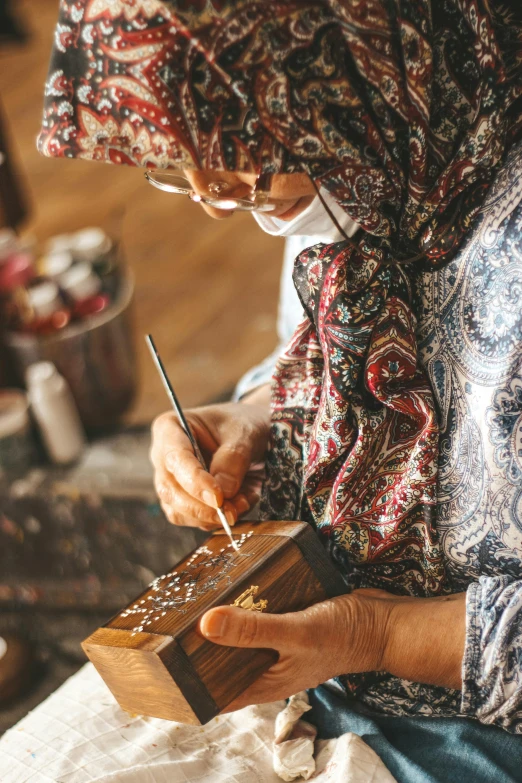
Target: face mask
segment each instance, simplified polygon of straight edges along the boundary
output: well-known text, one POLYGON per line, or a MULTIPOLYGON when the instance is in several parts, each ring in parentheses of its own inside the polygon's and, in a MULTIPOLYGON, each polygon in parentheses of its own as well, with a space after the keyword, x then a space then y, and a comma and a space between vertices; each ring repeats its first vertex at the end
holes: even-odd
MULTIPOLYGON (((286 221, 270 216, 266 213, 252 212, 254 218, 262 230, 271 235, 285 237, 299 235, 314 236, 318 241, 323 241, 328 243, 341 241, 344 237, 335 226, 317 195, 309 206, 292 220, 286 221)), ((346 213, 338 203, 326 191, 320 190, 322 195, 336 219, 349 237, 353 236, 359 227, 346 213)))

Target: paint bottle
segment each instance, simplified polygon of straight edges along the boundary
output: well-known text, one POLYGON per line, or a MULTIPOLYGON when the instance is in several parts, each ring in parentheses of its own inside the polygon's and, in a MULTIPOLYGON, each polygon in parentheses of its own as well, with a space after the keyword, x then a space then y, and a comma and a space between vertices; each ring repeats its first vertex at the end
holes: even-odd
POLYGON ((8 228, 0 229, 0 263, 12 254, 18 250, 18 238, 14 230, 8 228))
POLYGON ((113 243, 106 233, 100 228, 94 227, 90 227, 74 233, 71 249, 77 261, 91 264, 97 273, 102 275, 110 271, 113 265, 113 243))
POLYGON ((110 237, 100 227, 90 227, 77 232, 73 236, 73 242, 70 249, 78 263, 87 263, 91 265, 95 273, 102 279, 102 290, 114 298, 117 292, 119 284, 119 273, 116 248, 110 237))
POLYGON ((45 254, 52 254, 58 252, 72 252, 74 241, 74 234, 60 234, 50 237, 45 244, 45 254))
POLYGON ((35 276, 32 254, 16 250, 0 261, 0 320, 6 329, 16 329, 21 327, 26 321, 30 314, 28 310, 26 287, 35 276))
POLYGON ((73 265, 73 256, 71 252, 67 250, 55 250, 47 253, 38 260, 37 266, 37 270, 40 275, 56 280, 73 265))
POLYGON ((69 386, 64 378, 60 375, 52 362, 43 361, 33 364, 28 369, 26 375, 28 394, 34 417, 40 429, 44 445, 51 461, 57 464, 69 464, 79 458, 85 446, 85 436, 76 405, 69 386))
POLYGON ((95 274, 91 265, 87 263, 77 263, 59 277, 59 283, 62 290, 71 304, 73 318, 80 319, 99 313, 106 309, 110 302, 108 295, 101 293, 102 284, 100 278, 95 274))
POLYGON ((59 289, 55 282, 47 279, 27 288, 27 301, 32 314, 32 317, 26 327, 29 331, 44 335, 50 334, 68 325, 71 316, 70 312, 65 306, 61 297, 59 289))

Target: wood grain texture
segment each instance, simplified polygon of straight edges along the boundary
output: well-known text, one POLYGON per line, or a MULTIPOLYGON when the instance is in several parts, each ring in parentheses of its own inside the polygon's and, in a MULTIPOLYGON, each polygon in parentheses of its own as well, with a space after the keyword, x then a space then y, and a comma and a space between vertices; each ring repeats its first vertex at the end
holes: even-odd
POLYGON ((328 579, 326 562, 314 554, 314 546, 323 549, 311 527, 301 522, 246 522, 234 527, 234 536, 242 542, 239 555, 228 545, 226 537, 218 533, 209 537, 201 555, 188 557, 170 572, 166 581, 156 581, 131 604, 85 641, 84 649, 122 706, 134 712, 186 722, 205 722, 223 710, 276 661, 278 655, 272 650, 241 649, 217 645, 201 636, 198 626, 201 616, 212 607, 231 603, 253 584, 260 588, 254 600, 268 600, 267 612, 278 613, 298 611, 327 598, 327 589, 337 586, 336 578, 328 579), (150 612, 149 607, 168 600, 174 589, 171 584, 177 584, 179 592, 188 599, 174 608, 150 612), (206 588, 195 598, 189 597, 187 585, 194 583, 206 588), (137 623, 143 623, 146 617, 150 618, 143 630, 137 630, 137 623))
MULTIPOLYGON (((201 722, 191 705, 191 700, 186 698, 181 689, 173 678, 161 654, 164 650, 177 644, 171 637, 152 634, 140 634, 133 637, 127 633, 111 629, 100 628, 81 644, 83 649, 113 694, 122 709, 135 714, 143 714, 190 724, 200 724, 201 722)), ((167 657, 167 663, 176 658, 172 654, 167 657)))
MULTIPOLYGON (((195 601, 187 604, 183 612, 175 610, 154 613, 150 624, 146 629, 149 633, 168 634, 178 636, 195 623, 204 612, 217 604, 231 603, 242 591, 237 592, 236 586, 253 578, 262 564, 276 555, 278 551, 287 547, 289 539, 283 535, 273 536, 262 534, 265 523, 258 525, 254 523, 244 523, 235 526, 234 531, 255 532, 241 547, 240 555, 234 552, 226 537, 211 536, 206 543, 214 556, 222 555, 221 548, 230 556, 232 566, 228 574, 221 574, 218 564, 217 576, 222 576, 215 589, 211 589, 195 601)), ((126 616, 120 613, 107 622, 107 627, 132 631, 141 620, 140 615, 132 614, 126 616)), ((146 606, 151 597, 158 596, 150 585, 128 606, 135 607, 146 606)), ((190 560, 190 556, 178 564, 173 571, 179 574, 186 570, 190 560)), ((205 565, 194 570, 194 575, 205 574, 205 565)), ((235 532, 234 537, 239 538, 235 532)))
MULTIPOLYGON (((214 644, 200 636, 196 627, 192 627, 180 639, 180 643, 186 651, 196 672, 210 691, 220 710, 224 709, 278 659, 274 650, 225 647, 214 644)), ((326 597, 321 585, 293 541, 289 540, 287 546, 268 561, 261 564, 250 580, 243 580, 229 597, 232 601, 254 582, 260 589, 256 598, 263 598, 269 602, 266 611, 274 614, 298 611, 318 602, 326 597)))
MULTIPOLYGON (((292 522, 267 521, 260 523, 255 523, 256 536, 278 536, 291 537, 299 548, 302 554, 323 586, 327 597, 334 597, 345 594, 347 590, 346 585, 339 571, 336 569, 318 538, 313 528, 309 525, 298 521, 292 522)), ((212 535, 226 541, 226 533, 222 530, 217 530, 212 535)), ((234 533, 241 533, 244 525, 253 523, 242 523, 234 527, 234 533)))

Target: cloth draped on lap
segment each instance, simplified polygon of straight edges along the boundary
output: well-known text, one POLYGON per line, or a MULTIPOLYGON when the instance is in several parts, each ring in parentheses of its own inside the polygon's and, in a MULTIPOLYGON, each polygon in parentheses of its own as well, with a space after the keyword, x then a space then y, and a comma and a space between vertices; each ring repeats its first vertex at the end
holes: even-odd
MULTIPOLYGON (((134 716, 122 711, 92 665, 88 664, 0 739, 0 779, 2 783, 281 783, 272 766, 272 749, 276 716, 285 705, 284 701, 251 707, 215 719, 203 727, 182 725, 164 720, 134 716)), ((320 744, 314 781, 320 783, 394 783, 394 779, 377 756, 362 740, 352 734, 320 744)))
POLYGON ((343 696, 332 692, 328 687, 322 686, 308 693, 312 709, 305 717, 318 728, 318 736, 325 739, 353 732, 361 737, 376 752, 399 783, 504 783, 522 783, 522 744, 519 737, 511 735, 496 727, 484 727, 475 720, 463 718, 392 717, 371 711, 354 702, 348 703, 343 696))

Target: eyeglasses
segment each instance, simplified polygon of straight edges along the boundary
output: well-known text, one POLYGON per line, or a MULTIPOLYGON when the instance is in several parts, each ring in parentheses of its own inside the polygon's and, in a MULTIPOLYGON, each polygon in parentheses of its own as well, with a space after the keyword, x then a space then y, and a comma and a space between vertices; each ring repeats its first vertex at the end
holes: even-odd
POLYGON ((207 188, 212 195, 208 196, 203 196, 195 192, 189 180, 182 176, 173 172, 157 170, 145 172, 145 177, 150 184, 163 191, 176 194, 188 196, 192 201, 204 204, 222 210, 252 212, 269 212, 275 209, 276 205, 269 202, 269 196, 272 174, 259 174, 248 198, 238 198, 226 195, 227 191, 231 189, 231 184, 217 180, 209 184, 207 188))

